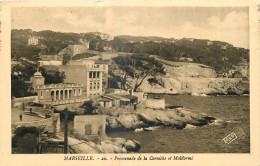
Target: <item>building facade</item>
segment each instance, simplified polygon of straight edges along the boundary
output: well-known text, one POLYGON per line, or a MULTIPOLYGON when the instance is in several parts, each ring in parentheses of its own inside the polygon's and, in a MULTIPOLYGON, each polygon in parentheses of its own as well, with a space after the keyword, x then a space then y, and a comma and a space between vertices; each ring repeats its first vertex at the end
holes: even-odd
POLYGON ((39 103, 43 104, 44 105, 56 105, 74 103, 87 101, 87 99, 84 94, 83 91, 83 85, 81 84, 50 84, 48 85, 42 85, 38 86, 38 97, 39 103))
POLYGON ((78 65, 70 63, 70 65, 67 65, 59 66, 59 71, 65 73, 65 77, 64 82, 67 83, 78 83, 83 84, 83 90, 86 94, 86 98, 87 97, 102 95, 103 89, 102 82, 102 78, 104 70, 101 66, 95 65, 94 66, 88 65, 78 65))
POLYGON ((63 58, 61 57, 63 56, 55 55, 41 55, 39 56, 40 60, 38 62, 40 67, 41 66, 57 66, 62 65, 63 58))

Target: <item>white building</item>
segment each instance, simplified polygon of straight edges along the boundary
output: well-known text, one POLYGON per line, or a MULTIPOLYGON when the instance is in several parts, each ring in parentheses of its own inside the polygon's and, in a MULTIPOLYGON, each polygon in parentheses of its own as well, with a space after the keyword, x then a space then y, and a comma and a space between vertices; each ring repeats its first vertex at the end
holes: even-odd
POLYGON ((34 37, 30 37, 28 40, 28 45, 38 45, 38 38, 33 36, 34 37))

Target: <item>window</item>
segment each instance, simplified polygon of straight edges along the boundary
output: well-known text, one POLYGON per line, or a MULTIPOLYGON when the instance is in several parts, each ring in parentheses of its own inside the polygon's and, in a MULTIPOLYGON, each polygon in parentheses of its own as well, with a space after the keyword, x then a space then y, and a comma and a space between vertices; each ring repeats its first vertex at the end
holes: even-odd
POLYGON ((90 84, 90 90, 92 90, 92 81, 90 84))
POLYGON ((86 124, 85 127, 85 135, 91 135, 92 133, 92 124, 86 124))
POLYGON ((74 91, 74 96, 77 96, 77 92, 75 88, 74 91))
POLYGON ((100 72, 97 72, 97 78, 99 78, 100 72))
POLYGON ((94 82, 93 90, 94 89, 96 89, 96 82, 94 82))
POLYGON ((92 78, 92 72, 89 72, 89 78, 92 78))
POLYGON ((97 89, 101 88, 100 87, 100 83, 98 81, 97 85, 97 89))
POLYGON ((93 72, 93 78, 96 78, 96 72, 93 72))
POLYGON ((79 96, 81 96, 81 89, 79 89, 79 96))

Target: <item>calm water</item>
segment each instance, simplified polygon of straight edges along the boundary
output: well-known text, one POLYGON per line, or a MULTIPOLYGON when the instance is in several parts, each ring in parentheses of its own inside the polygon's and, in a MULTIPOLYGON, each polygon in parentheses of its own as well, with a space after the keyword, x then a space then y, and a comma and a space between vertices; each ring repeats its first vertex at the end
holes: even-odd
POLYGON ((109 137, 122 137, 128 139, 135 139, 141 143, 141 147, 140 152, 143 153, 204 153, 208 152, 215 153, 250 153, 250 123, 249 119, 250 115, 249 98, 248 96, 220 96, 204 97, 184 95, 177 96, 171 95, 163 95, 167 104, 179 106, 183 106, 190 109, 195 112, 203 113, 228 122, 224 124, 206 125, 208 126, 197 127, 194 129, 187 129, 179 130, 166 127, 152 131, 147 132, 125 132, 109 133, 109 137), (222 139, 233 132, 234 132, 238 138, 229 144, 224 143, 222 139))

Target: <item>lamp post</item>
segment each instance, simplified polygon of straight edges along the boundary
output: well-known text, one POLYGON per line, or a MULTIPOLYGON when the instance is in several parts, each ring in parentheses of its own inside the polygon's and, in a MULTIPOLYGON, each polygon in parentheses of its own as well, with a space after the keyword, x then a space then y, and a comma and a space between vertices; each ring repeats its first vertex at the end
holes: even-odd
POLYGON ((25 108, 25 103, 24 98, 25 94, 24 89, 24 82, 23 73, 22 72, 18 72, 18 75, 19 73, 22 77, 22 91, 23 93, 22 97, 23 95, 22 109, 24 112, 25 108))
POLYGON ((65 116, 64 127, 64 154, 67 154, 68 140, 68 108, 65 108, 64 112, 65 116))

